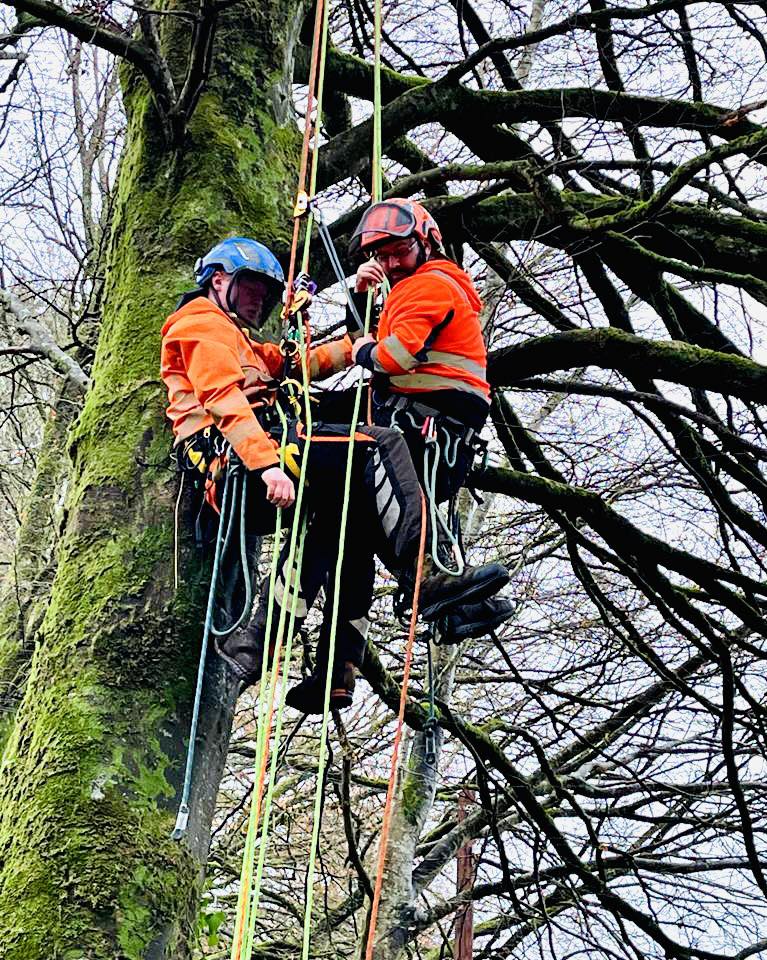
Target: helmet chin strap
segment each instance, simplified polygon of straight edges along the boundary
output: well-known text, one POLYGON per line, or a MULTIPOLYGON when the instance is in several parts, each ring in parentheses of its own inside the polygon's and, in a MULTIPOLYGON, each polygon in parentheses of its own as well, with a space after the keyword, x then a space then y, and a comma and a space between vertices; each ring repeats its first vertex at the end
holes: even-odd
POLYGON ((415 269, 417 269, 425 263, 430 259, 431 254, 427 255, 424 243, 419 239, 417 239, 418 247, 418 254, 416 260, 416 265, 415 269))
POLYGON ((237 289, 237 276, 235 276, 229 284, 226 295, 226 299, 227 311, 232 319, 241 322, 236 309, 236 302, 233 302, 232 296, 233 290, 236 295, 237 289))
POLYGON ((229 300, 229 291, 227 291, 227 302, 226 307, 222 302, 218 292, 211 282, 209 289, 217 306, 232 319, 238 321, 239 319, 229 300))

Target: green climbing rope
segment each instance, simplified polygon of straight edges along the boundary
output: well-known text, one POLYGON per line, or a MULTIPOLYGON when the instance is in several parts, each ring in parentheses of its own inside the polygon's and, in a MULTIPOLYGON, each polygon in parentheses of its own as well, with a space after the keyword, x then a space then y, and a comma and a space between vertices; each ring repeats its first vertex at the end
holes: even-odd
MULTIPOLYGON (((338 556, 334 576, 333 600, 327 654, 328 662, 324 694, 324 706, 319 740, 320 744, 317 768, 317 781, 314 800, 312 833, 310 843, 306 885, 306 894, 302 946, 302 960, 309 960, 314 892, 314 882, 323 795, 323 783, 327 745, 332 666, 335 654, 341 577, 344 556, 355 434, 361 406, 363 382, 361 376, 357 384, 350 430, 344 482, 344 493, 340 526, 338 556)), ((374 202, 381 198, 382 184, 380 48, 381 44, 381 0, 376 0, 374 24, 374 101, 373 105, 372 198, 374 202)), ((370 328, 374 294, 371 288, 367 301, 363 334, 367 335, 370 328)))

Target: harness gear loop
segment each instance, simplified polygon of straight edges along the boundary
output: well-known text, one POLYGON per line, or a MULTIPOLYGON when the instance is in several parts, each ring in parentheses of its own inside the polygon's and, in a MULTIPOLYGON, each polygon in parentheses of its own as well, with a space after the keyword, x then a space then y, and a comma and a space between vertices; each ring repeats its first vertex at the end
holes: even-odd
POLYGON ((221 551, 221 568, 233 535, 233 530, 239 505, 239 533, 240 565, 245 593, 245 598, 240 616, 224 627, 216 627, 215 622, 215 610, 210 634, 219 638, 224 638, 240 627, 249 618, 252 608, 253 594, 249 560, 247 552, 246 525, 247 501, 247 486, 244 464, 231 450, 228 458, 227 479, 233 480, 233 493, 228 515, 222 506, 220 525, 226 524, 226 532, 221 551))
POLYGON ((453 576, 461 576, 465 569, 465 563, 459 541, 449 522, 445 520, 437 503, 436 487, 441 450, 438 440, 433 418, 427 418, 423 428, 429 427, 425 434, 424 459, 424 467, 423 471, 424 485, 429 506, 431 525, 431 554, 434 565, 443 573, 453 576), (440 528, 448 541, 455 563, 455 569, 451 569, 442 562, 439 556, 439 532, 440 528), (430 450, 433 456, 433 463, 429 465, 430 450))

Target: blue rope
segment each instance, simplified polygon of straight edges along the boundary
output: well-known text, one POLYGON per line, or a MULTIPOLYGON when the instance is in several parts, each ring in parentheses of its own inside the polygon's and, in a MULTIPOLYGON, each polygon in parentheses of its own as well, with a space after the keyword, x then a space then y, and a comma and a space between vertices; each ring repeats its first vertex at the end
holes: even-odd
MULTIPOLYGON (((217 628, 211 620, 210 632, 216 637, 222 638, 227 636, 240 627, 250 616, 253 599, 252 580, 247 552, 246 527, 247 501, 247 480, 242 463, 230 452, 230 461, 227 470, 227 478, 231 470, 235 480, 231 514, 223 547, 221 551, 221 557, 225 556, 228 548, 235 514, 235 505, 239 502, 240 508, 239 512, 240 534, 239 541, 241 569, 244 583, 245 597, 242 611, 239 617, 233 622, 222 628, 217 628)), ((221 525, 224 521, 224 511, 222 503, 221 525)))
POLYGON ((183 788, 181 800, 174 829, 171 835, 171 839, 179 841, 186 835, 189 817, 189 803, 196 745, 196 740, 202 695, 205 665, 215 606, 215 601, 224 534, 224 520, 228 507, 231 470, 227 469, 222 500, 221 517, 218 528, 214 558, 208 598, 203 638, 198 667, 196 688, 187 753, 183 788))

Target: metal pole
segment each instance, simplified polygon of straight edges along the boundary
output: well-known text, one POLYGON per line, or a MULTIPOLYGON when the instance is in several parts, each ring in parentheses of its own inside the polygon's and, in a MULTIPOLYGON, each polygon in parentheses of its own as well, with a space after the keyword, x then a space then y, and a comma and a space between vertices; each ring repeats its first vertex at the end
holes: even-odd
MULTIPOLYGON (((457 908, 455 924, 455 960, 472 960, 473 954, 473 902, 469 899, 457 908)), ((470 894, 475 881, 475 866, 472 841, 470 839, 457 853, 457 893, 470 894)), ((474 804, 474 791, 466 787, 459 796, 458 807, 458 823, 465 819, 469 806, 474 804)))

